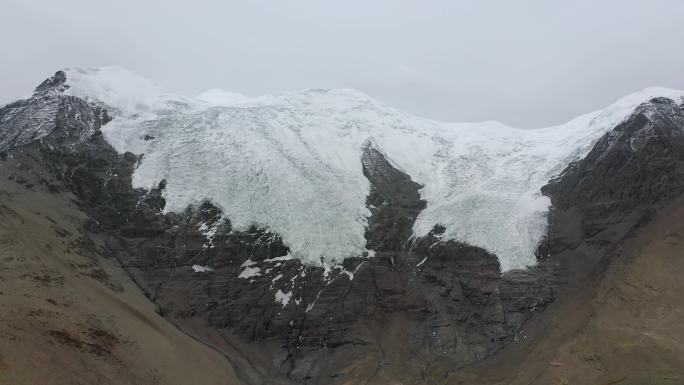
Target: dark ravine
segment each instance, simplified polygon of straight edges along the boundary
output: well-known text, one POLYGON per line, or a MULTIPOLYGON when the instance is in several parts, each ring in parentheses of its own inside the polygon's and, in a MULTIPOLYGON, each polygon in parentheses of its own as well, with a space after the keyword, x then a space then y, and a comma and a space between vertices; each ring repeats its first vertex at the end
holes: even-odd
POLYGON ((115 257, 165 318, 190 335, 222 352, 230 359, 243 382, 250 384, 306 383, 311 384, 365 383, 400 376, 404 384, 444 382, 456 370, 484 359, 517 340, 526 321, 562 293, 595 276, 616 245, 634 228, 644 223, 655 210, 684 191, 684 176, 682 172, 684 112, 670 99, 655 99, 639 108, 629 119, 604 136, 584 159, 572 165, 541 190, 553 201, 548 238, 539 246, 538 267, 501 273, 497 257, 485 250, 454 241, 440 240, 444 229, 437 225, 427 237, 411 239, 413 222, 427 203, 420 199, 419 186, 369 141, 361 156, 363 172, 372 186, 366 202, 371 212, 366 233, 368 248, 376 251, 373 258, 363 255, 342 261, 339 268, 329 271, 286 258, 288 250, 279 235, 254 227, 246 231, 232 231, 230 221, 210 202, 199 203, 180 213, 164 213, 163 182, 151 192, 132 188, 131 177, 140 155, 117 153, 106 141, 99 129, 111 119, 105 110, 84 100, 61 94, 66 79, 61 71, 40 85, 32 98, 0 108, 0 159, 11 162, 26 156, 38 161, 54 178, 35 183, 18 174, 12 182, 50 191, 72 191, 78 199, 76 203, 90 215, 83 244, 86 252, 115 257), (22 127, 40 124, 51 132, 38 140, 22 137, 22 127), (247 267, 259 269, 260 275, 241 278, 247 267), (289 293, 289 300, 275 301, 277 293, 289 293), (193 265, 207 267, 212 270, 196 272, 193 265))

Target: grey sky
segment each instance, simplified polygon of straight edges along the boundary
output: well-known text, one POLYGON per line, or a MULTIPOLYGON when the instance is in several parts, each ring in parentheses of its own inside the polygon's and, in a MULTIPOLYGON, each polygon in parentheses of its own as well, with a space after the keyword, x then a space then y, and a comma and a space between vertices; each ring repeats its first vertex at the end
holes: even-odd
POLYGON ((558 123, 601 107, 629 93, 652 85, 684 89, 684 2, 680 0, 432 0, 246 0, 242 1, 172 0, 4 0, 0 14, 0 32, 3 37, 0 65, 0 103, 25 95, 42 79, 61 67, 84 67, 120 64, 175 92, 191 96, 213 86, 254 96, 266 93, 307 88, 354 87, 408 112, 430 118, 453 121, 497 120, 520 127, 536 127, 558 123))

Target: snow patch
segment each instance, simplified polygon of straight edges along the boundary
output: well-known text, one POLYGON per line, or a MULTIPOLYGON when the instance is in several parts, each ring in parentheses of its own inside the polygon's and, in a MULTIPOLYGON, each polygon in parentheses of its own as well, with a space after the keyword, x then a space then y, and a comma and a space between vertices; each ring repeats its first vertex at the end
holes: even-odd
POLYGON ((290 302, 292 295, 292 291, 290 291, 285 293, 281 290, 279 288, 275 294, 275 301, 281 304, 284 309, 289 302, 290 302))
MULTIPOLYGON (((271 280, 271 283, 270 288, 272 289, 275 283, 283 277, 283 275, 281 274, 279 274, 271 280)), ((268 273, 268 270, 265 272, 268 273)))
POLYGON ((256 262, 252 261, 251 258, 246 260, 242 263, 241 267, 247 267, 251 266, 256 265, 256 262))
POLYGON ((262 275, 261 274, 261 269, 258 267, 247 267, 239 274, 238 278, 248 279, 262 275))
POLYGON ((203 246, 203 248, 213 248, 213 239, 216 234, 221 223, 221 218, 219 218, 210 226, 203 222, 201 222, 197 230, 204 236, 207 241, 203 246))
POLYGON ((269 263, 274 262, 279 262, 286 261, 294 259, 290 254, 286 254, 288 255, 273 258, 267 259, 266 258, 263 262, 269 263))
POLYGON ((206 273, 214 271, 214 269, 208 266, 198 265, 199 264, 194 264, 192 267, 193 271, 196 273, 206 273))

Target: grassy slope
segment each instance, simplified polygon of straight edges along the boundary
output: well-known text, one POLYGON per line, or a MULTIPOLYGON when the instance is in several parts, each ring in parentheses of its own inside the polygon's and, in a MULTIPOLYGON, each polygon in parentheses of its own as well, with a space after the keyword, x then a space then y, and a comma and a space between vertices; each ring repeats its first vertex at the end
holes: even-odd
POLYGON ((50 179, 27 157, 20 155, 0 163, 0 384, 180 384, 235 384, 239 383, 229 362, 220 354, 182 333, 155 313, 154 307, 128 277, 115 260, 80 251, 81 229, 86 216, 75 206, 70 193, 49 194, 37 182, 42 178, 50 179), (9 179, 14 174, 27 179, 21 184, 9 179))

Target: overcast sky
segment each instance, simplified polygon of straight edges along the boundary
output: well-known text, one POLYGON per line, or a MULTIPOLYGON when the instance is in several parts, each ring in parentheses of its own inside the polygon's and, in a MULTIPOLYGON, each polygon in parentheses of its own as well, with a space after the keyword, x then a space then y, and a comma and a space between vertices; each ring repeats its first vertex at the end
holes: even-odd
POLYGON ((253 96, 288 90, 347 87, 358 89, 382 101, 419 116, 448 121, 498 120, 519 127, 537 127, 559 123, 606 105, 627 94, 649 86, 661 86, 684 89, 684 0, 412 0, 215 0, 107 0, 1 0, 0 21, 2 48, 0 59, 0 104, 27 94, 44 78, 63 67, 87 67, 118 64, 151 79, 168 90, 191 96, 209 88, 221 88, 253 96))

